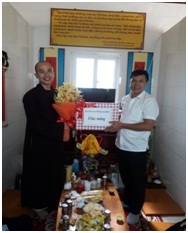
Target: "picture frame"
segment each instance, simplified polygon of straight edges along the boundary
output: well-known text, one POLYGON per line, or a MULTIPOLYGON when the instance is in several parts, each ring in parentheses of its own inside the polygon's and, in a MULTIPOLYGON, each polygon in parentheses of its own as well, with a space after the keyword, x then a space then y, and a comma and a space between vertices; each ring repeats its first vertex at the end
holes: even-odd
POLYGON ((126 94, 129 94, 130 92, 130 78, 132 71, 139 69, 142 69, 147 71, 149 76, 148 84, 146 88, 145 89, 146 92, 151 93, 152 74, 153 62, 153 53, 151 52, 128 52, 128 62, 127 77, 126 94))
POLYGON ((146 20, 146 13, 144 12, 103 11, 91 10, 65 9, 51 8, 50 23, 50 45, 61 46, 79 46, 83 47, 106 48, 139 49, 143 49, 144 45, 145 26, 146 20))
POLYGON ((64 69, 65 51, 64 49, 56 48, 40 48, 39 55, 39 61, 47 61, 51 63, 54 70, 55 76, 54 80, 52 84, 53 87, 55 88, 59 86, 63 85, 64 79, 64 69))

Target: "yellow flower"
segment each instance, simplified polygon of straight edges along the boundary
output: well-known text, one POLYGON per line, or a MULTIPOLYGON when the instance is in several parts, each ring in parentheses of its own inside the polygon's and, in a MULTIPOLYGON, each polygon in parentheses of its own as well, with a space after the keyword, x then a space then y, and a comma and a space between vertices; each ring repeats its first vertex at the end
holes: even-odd
POLYGON ((80 95, 80 91, 76 88, 73 82, 64 82, 63 85, 56 88, 55 97, 55 102, 61 103, 68 102, 73 102, 78 100, 80 95))

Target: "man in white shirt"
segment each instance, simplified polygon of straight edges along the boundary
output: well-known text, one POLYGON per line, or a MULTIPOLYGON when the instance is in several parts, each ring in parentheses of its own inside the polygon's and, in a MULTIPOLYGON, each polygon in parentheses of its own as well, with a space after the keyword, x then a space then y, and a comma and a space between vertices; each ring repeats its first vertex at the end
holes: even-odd
POLYGON ((158 105, 156 99, 146 92, 145 93, 145 89, 148 83, 148 75, 147 71, 143 70, 136 70, 131 73, 130 86, 130 94, 123 97, 121 103, 122 113, 119 121, 112 121, 110 126, 105 129, 106 132, 117 132, 116 142, 115 143, 117 151, 117 158, 119 166, 120 174, 125 187, 124 190, 125 198, 124 203, 127 207, 129 212, 127 219, 128 224, 136 224, 139 220, 139 214, 142 208, 144 202, 145 196, 145 175, 147 163, 148 155, 148 139, 153 128, 159 113, 158 105))

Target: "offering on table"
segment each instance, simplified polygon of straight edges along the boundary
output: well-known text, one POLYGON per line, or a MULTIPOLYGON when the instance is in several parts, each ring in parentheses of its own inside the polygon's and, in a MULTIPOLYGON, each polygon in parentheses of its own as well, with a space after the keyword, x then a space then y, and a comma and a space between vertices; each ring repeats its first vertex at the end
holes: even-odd
POLYGON ((86 214, 83 214, 81 218, 76 222, 76 230, 79 231, 101 231, 103 228, 104 223, 105 215, 104 215, 99 211, 95 211, 93 210, 86 214))
POLYGON ((120 214, 117 214, 116 217, 116 219, 118 223, 122 223, 124 221, 124 217, 120 214))
POLYGON ((77 206, 78 208, 82 208, 85 204, 84 202, 84 198, 80 196, 80 197, 77 198, 77 206))
POLYGON ((92 211, 96 211, 94 212, 98 211, 97 214, 98 212, 103 213, 104 211, 104 207, 101 205, 97 203, 90 202, 83 207, 83 212, 86 213, 90 213, 90 215, 92 211))
POLYGON ((95 190, 91 191, 86 191, 81 193, 81 196, 84 197, 86 203, 87 202, 100 202, 103 198, 103 190, 95 190))
POLYGON ((109 189, 109 194, 113 196, 114 195, 115 195, 114 189, 109 189))
POLYGON ((69 221, 69 225, 74 226, 76 222, 77 219, 73 218, 70 218, 69 221))

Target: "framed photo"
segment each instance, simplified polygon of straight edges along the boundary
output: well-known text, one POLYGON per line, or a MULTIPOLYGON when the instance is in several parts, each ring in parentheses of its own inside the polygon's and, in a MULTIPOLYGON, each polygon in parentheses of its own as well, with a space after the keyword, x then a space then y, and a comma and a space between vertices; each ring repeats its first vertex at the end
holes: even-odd
POLYGON ((151 93, 151 89, 152 75, 153 57, 153 53, 141 52, 129 52, 128 55, 128 67, 127 78, 126 93, 127 95, 130 91, 130 76, 132 72, 132 71, 140 69, 147 70, 147 71, 149 75, 149 79, 148 84, 145 90, 146 92, 151 93))
POLYGON ((59 86, 63 85, 64 79, 64 63, 65 53, 64 49, 54 48, 40 48, 40 52, 39 59, 41 61, 49 61, 52 65, 55 73, 55 77, 53 82, 52 85, 55 89, 58 85, 59 86))

